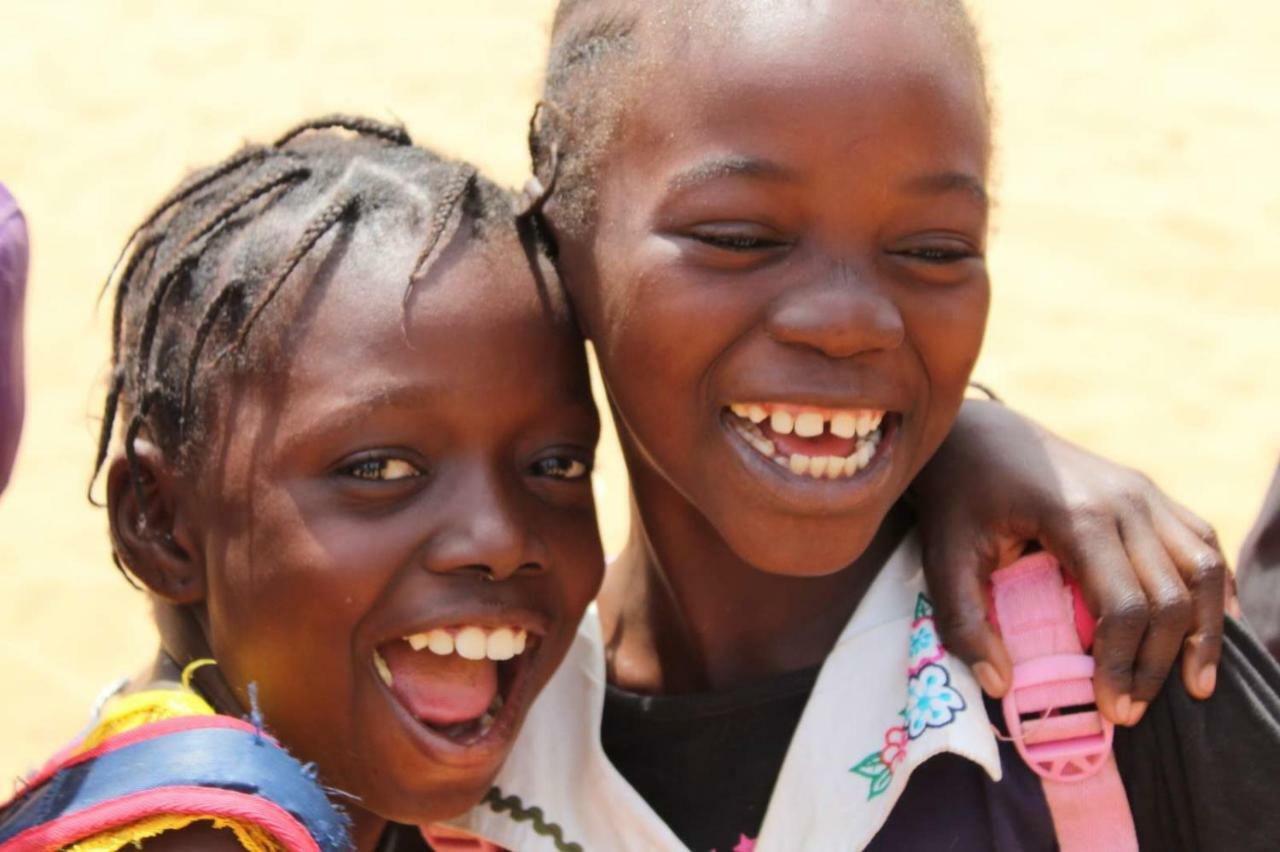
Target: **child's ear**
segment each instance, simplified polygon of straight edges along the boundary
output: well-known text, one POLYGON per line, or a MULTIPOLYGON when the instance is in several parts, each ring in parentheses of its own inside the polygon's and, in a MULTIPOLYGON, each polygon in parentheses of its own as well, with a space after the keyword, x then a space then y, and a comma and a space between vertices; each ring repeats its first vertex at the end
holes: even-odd
POLYGON ((116 457, 109 466, 107 477, 107 507, 113 546, 122 566, 153 593, 172 604, 190 604, 202 601, 206 594, 206 576, 201 551, 195 545, 189 513, 185 511, 180 486, 182 481, 157 446, 139 437, 135 442, 136 462, 132 467, 126 457, 116 457))

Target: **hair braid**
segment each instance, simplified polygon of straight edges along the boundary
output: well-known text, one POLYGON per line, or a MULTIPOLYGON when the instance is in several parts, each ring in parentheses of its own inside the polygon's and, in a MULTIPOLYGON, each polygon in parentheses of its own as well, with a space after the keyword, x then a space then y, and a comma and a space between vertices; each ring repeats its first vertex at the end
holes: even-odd
POLYGON ((413 266, 402 299, 403 305, 407 308, 413 293, 415 282, 422 277, 434 261, 434 255, 437 249, 442 243, 442 239, 454 218, 454 214, 473 187, 478 174, 475 168, 469 165, 464 165, 444 191, 440 200, 436 207, 425 243, 413 266))
POLYGON ((408 146, 414 143, 403 126, 384 123, 370 118, 340 114, 332 114, 303 122, 292 128, 276 140, 272 147, 280 150, 297 137, 312 131, 332 129, 343 129, 360 135, 379 138, 400 146, 408 146))
POLYGON ((286 259, 243 325, 233 347, 238 348, 242 347, 260 316, 273 300, 280 289, 300 262, 329 230, 341 221, 358 215, 360 197, 353 195, 346 195, 330 203, 307 225, 293 250, 286 259))
MULTIPOLYGON (((421 274, 459 216, 473 220, 482 236, 487 222, 513 218, 511 196, 477 175, 475 169, 413 145, 405 128, 357 116, 333 115, 302 122, 270 146, 252 145, 180 182, 133 230, 107 281, 114 286, 111 369, 89 491, 109 455, 117 419, 126 423, 123 441, 137 499, 144 499, 135 444, 144 431, 178 465, 188 460, 187 447, 199 432, 191 426, 203 409, 202 378, 217 369, 225 352, 250 345, 249 334, 261 325, 282 288, 329 231, 343 223, 357 225, 369 215, 415 235, 424 216, 430 224, 414 271, 421 274), (267 214, 306 217, 299 237, 283 246, 259 223, 267 214), (217 343, 227 345, 214 359, 204 353, 217 343), (315 136, 304 144, 295 141, 304 134, 315 136)), ((236 360, 235 370, 257 369, 252 358, 236 360)))

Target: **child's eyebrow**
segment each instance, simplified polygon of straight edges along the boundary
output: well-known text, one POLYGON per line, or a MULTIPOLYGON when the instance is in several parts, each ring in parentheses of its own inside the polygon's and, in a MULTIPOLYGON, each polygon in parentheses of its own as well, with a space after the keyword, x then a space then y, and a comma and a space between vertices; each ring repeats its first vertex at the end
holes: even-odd
POLYGON ((364 386, 358 391, 343 396, 330 405, 314 422, 296 429, 283 442, 286 450, 305 445, 311 441, 324 436, 336 434, 358 425, 369 418, 371 412, 376 408, 408 410, 420 409, 430 400, 438 395, 436 390, 418 383, 364 386))
POLYGON ((989 206, 989 197, 983 181, 968 173, 951 171, 922 175, 908 179, 902 186, 905 191, 920 195, 940 195, 955 192, 963 192, 974 198, 984 209, 989 206))
POLYGON ((761 158, 731 155, 710 158, 673 176, 668 183, 668 190, 673 191, 684 190, 714 180, 727 177, 748 177, 772 180, 786 180, 794 177, 794 172, 786 167, 773 161, 761 158))

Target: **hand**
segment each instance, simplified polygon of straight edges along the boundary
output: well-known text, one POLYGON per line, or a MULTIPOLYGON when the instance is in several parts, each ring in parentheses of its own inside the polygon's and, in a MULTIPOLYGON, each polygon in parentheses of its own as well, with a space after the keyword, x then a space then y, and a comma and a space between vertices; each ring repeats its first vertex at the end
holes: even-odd
POLYGON ((1083 450, 997 403, 967 400, 951 434, 911 487, 923 537, 924 565, 945 646, 972 667, 983 688, 995 698, 1005 695, 1013 675, 1008 652, 987 619, 985 589, 990 573, 1020 556, 1028 544, 1037 543, 1055 555, 1080 584, 1088 607, 1099 618, 1093 648, 1097 705, 1116 724, 1135 724, 1162 686, 1182 650, 1182 677, 1189 694, 1204 699, 1214 691, 1222 640, 1224 607, 1234 606, 1234 585, 1212 527, 1164 494, 1144 475, 1083 450))

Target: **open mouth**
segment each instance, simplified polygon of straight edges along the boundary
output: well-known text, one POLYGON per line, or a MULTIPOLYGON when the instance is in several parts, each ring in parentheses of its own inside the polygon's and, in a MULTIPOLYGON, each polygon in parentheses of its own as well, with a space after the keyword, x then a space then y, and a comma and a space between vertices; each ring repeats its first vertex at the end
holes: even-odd
POLYGON ((463 625, 439 627, 382 643, 373 653, 373 667, 398 704, 418 723, 458 746, 471 747, 504 731, 514 731, 516 711, 522 701, 522 687, 541 638, 522 627, 463 625))
POLYGON ((797 476, 820 480, 850 480, 867 468, 882 450, 898 419, 895 413, 874 409, 837 409, 778 403, 734 403, 725 410, 725 416, 731 427, 760 455, 797 476))

